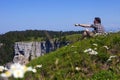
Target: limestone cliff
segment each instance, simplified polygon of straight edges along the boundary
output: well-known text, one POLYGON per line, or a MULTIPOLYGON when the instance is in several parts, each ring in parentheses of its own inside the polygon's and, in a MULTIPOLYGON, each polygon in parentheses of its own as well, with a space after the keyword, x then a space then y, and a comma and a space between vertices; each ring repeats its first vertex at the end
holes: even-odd
MULTIPOLYGON (((22 60, 24 61, 23 59, 25 59, 25 61, 29 61, 31 60, 42 55, 45 54, 45 50, 43 48, 41 48, 41 44, 45 43, 45 42, 15 42, 15 45, 14 45, 15 56, 14 56, 13 62, 20 62, 21 64, 22 60), (22 59, 20 58, 20 55, 24 55, 22 56, 22 59), (24 57, 24 58, 23 58, 24 57)), ((23 64, 23 63, 22 63, 23 64)))

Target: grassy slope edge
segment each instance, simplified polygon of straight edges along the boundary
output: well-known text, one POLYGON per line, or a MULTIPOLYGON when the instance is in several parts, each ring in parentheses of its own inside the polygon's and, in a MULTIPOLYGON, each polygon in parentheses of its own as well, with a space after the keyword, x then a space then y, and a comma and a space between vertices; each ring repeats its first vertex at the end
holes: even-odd
MULTIPOLYGON (((37 65, 42 64, 42 68, 41 69, 37 69, 37 73, 31 73, 33 72, 26 73, 24 78, 18 80, 87 80, 116 80, 120 79, 120 49, 120 33, 115 33, 117 34, 110 34, 106 36, 97 36, 93 38, 80 41, 76 42, 73 44, 59 49, 54 52, 51 53, 35 59, 31 61, 28 65, 29 66, 33 66, 37 65), (92 55, 85 53, 84 52, 85 49, 89 49, 87 48, 93 48, 91 49, 97 48, 98 55, 92 55), (114 56, 113 55, 118 56, 110 61, 107 61, 110 56, 114 56), (108 46, 109 48, 109 50, 108 50, 102 46, 108 46), (94 46, 93 44, 97 44, 99 46, 94 46)), ((13 79, 12 77, 11 80, 13 79)))

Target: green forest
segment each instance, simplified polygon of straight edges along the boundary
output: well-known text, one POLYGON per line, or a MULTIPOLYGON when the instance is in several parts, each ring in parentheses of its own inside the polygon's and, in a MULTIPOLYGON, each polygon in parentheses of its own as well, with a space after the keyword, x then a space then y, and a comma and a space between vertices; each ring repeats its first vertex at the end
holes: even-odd
POLYGON ((56 39, 62 40, 62 37, 65 36, 75 34, 79 34, 82 32, 80 31, 69 31, 65 32, 59 31, 52 31, 38 30, 28 30, 24 31, 11 31, 4 34, 1 34, 0 37, 0 43, 1 43, 4 45, 0 47, 0 63, 1 65, 6 63, 12 61, 14 54, 14 44, 15 42, 28 41, 45 41, 47 37, 48 36, 44 33, 47 32, 49 34, 52 39, 58 38, 56 39))

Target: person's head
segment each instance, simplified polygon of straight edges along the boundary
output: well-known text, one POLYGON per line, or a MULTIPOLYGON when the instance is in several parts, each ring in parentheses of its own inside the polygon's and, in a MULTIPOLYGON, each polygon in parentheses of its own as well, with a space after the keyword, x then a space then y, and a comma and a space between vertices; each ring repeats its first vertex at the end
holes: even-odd
POLYGON ((101 24, 101 19, 99 17, 95 17, 94 20, 94 24, 101 24))

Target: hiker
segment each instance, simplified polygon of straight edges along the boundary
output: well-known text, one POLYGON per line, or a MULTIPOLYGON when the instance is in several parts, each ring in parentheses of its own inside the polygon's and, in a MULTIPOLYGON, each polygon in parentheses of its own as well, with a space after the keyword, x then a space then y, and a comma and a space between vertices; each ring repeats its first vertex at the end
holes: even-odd
POLYGON ((99 34, 103 34, 104 33, 104 29, 102 25, 101 24, 101 19, 99 17, 95 17, 94 20, 94 24, 89 25, 85 24, 75 24, 75 26, 80 26, 85 28, 87 29, 83 32, 81 40, 82 39, 84 39, 86 37, 93 37, 95 33, 96 35, 96 33, 99 34), (91 31, 87 28, 93 28, 95 30, 91 31))

